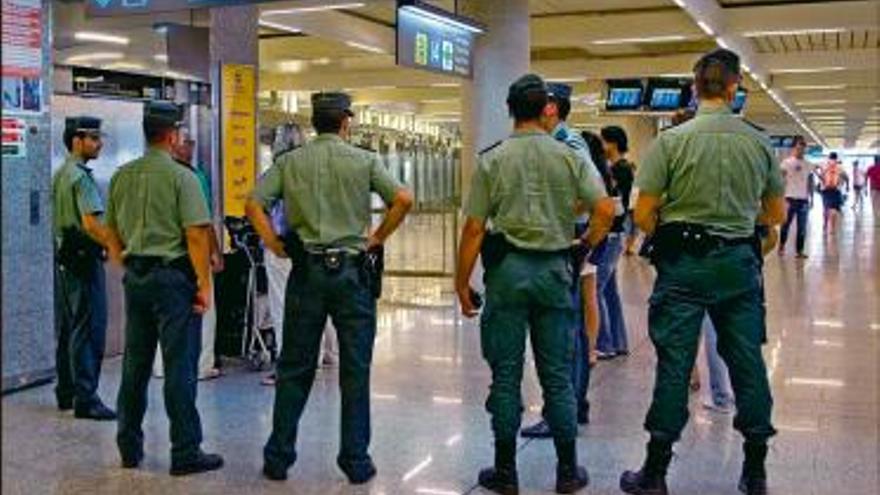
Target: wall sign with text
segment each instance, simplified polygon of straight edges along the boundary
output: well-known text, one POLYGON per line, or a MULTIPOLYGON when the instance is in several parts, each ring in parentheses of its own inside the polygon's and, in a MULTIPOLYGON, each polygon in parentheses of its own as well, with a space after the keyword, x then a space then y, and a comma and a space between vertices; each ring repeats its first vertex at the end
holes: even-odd
POLYGON ((246 199, 255 185, 257 165, 256 157, 256 68, 251 65, 240 65, 228 64, 221 67, 221 131, 223 178, 223 194, 224 216, 244 216, 246 199))
POLYGON ((39 113, 43 111, 42 67, 43 51, 42 47, 43 29, 41 0, 2 0, 2 113, 39 113))
POLYGON ((416 5, 404 5, 399 8, 397 14, 397 65, 427 70, 453 76, 468 78, 472 77, 473 67, 473 54, 475 37, 482 32, 482 28, 472 25, 468 22, 453 15, 428 6, 416 5))

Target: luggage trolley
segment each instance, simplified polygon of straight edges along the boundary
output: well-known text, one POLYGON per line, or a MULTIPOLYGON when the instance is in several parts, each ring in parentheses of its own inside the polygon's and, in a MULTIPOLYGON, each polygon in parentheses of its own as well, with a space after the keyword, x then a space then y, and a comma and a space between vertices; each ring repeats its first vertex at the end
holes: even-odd
POLYGON ((244 253, 248 262, 246 282, 245 303, 241 344, 241 356, 246 359, 252 369, 258 371, 265 369, 273 363, 276 357, 276 348, 274 336, 268 331, 266 336, 257 326, 256 301, 259 293, 258 282, 261 269, 265 278, 264 255, 260 239, 253 227, 246 218, 227 216, 224 223, 229 233, 234 251, 244 253))

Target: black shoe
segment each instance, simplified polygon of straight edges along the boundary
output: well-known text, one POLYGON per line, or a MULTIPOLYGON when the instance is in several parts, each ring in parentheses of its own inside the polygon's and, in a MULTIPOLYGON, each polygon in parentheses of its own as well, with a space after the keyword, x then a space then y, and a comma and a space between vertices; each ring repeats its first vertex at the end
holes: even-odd
POLYGON ((58 398, 57 402, 57 406, 59 411, 69 411, 73 409, 73 400, 71 399, 67 399, 63 400, 58 398))
POLYGON ((115 412, 107 407, 99 401, 85 407, 75 407, 74 417, 81 419, 88 419, 100 421, 109 421, 116 420, 117 416, 115 412))
POLYGON ((581 466, 566 466, 568 467, 557 466, 557 473, 556 492, 562 494, 569 494, 577 492, 589 484, 589 477, 585 468, 581 466))
POLYGON ((664 476, 654 475, 648 475, 642 470, 635 472, 631 471, 627 471, 622 474, 620 480, 620 489, 626 493, 634 495, 668 495, 668 492, 664 476))
POLYGON ((614 354, 619 357, 624 357, 629 356, 630 353, 629 350, 619 350, 614 354))
POLYGON ((738 486, 739 491, 747 495, 767 495, 768 491, 766 478, 750 478, 744 475, 740 479, 738 486))
POLYGON ((287 468, 282 468, 279 466, 267 463, 265 463, 263 467, 262 472, 263 476, 268 479, 274 481, 283 481, 287 480, 287 468))
POLYGON ((521 436, 525 438, 552 438, 552 433, 548 423, 542 419, 541 421, 531 426, 521 429, 521 436))
POLYGON ((129 456, 125 455, 121 455, 121 467, 125 469, 135 469, 139 467, 143 459, 143 454, 129 456))
POLYGON ((216 470, 221 468, 224 464, 224 460, 220 455, 214 454, 207 454, 203 452, 199 452, 194 459, 184 462, 177 463, 173 461, 170 471, 171 476, 180 476, 205 472, 216 470))
POLYGON ((484 469, 478 474, 478 482, 481 487, 496 493, 503 495, 519 495, 518 476, 516 470, 507 469, 499 470, 493 467, 484 469))
POLYGON ((369 459, 365 461, 356 463, 351 463, 337 460, 337 464, 346 476, 351 484, 357 485, 366 483, 376 476, 377 470, 372 460, 369 459))
POLYGON ((589 424, 589 407, 579 407, 577 413, 577 423, 580 425, 584 425, 589 424))

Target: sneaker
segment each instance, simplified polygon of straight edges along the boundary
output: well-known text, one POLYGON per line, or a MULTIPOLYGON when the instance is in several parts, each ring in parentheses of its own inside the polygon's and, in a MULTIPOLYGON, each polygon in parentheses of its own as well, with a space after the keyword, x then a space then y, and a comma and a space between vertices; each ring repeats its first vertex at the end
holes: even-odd
POLYGON ((610 360, 617 356, 615 352, 610 352, 598 351, 597 349, 596 353, 597 359, 601 361, 606 360, 610 360))
POLYGON ((524 438, 552 438, 552 433, 548 423, 542 420, 537 423, 531 426, 521 429, 521 436, 524 438))
POLYGON ((200 451, 193 459, 183 462, 173 462, 169 473, 173 476, 181 476, 211 471, 220 469, 224 464, 224 460, 220 455, 214 454, 208 454, 200 451))
POLYGON ((807 259, 809 256, 807 254, 803 253, 797 253, 796 256, 796 258, 801 259, 807 259))

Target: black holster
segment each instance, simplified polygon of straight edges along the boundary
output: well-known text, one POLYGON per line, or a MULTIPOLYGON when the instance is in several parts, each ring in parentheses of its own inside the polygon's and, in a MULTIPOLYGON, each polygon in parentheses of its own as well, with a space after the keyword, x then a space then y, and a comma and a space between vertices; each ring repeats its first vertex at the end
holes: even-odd
POLYGON ((500 265, 506 256, 513 250, 513 246, 506 238, 503 233, 497 232, 485 234, 480 251, 483 265, 486 270, 492 269, 500 265))
POLYGON ((304 243, 301 238, 295 230, 290 229, 284 237, 284 249, 286 253, 291 260, 292 266, 292 272, 294 276, 300 278, 304 277, 306 272, 305 265, 307 258, 307 254, 304 243))
POLYGON ((106 254, 102 246, 82 231, 74 227, 70 227, 62 231, 61 241, 57 254, 58 263, 66 269, 76 274, 88 274, 96 263, 102 263, 106 258, 106 254))
POLYGON ((377 246, 367 251, 363 257, 362 270, 364 274, 366 283, 375 299, 380 299, 382 292, 382 279, 385 267, 384 256, 384 246, 377 246))

